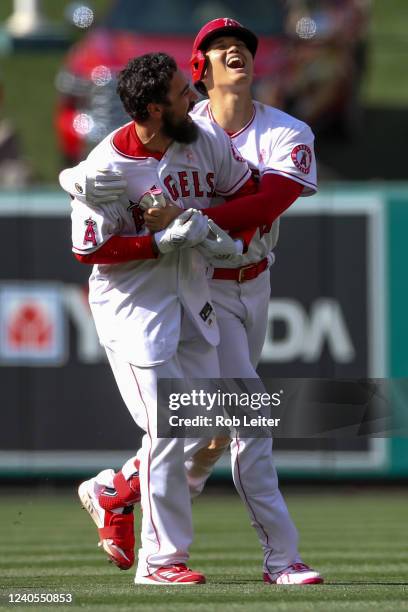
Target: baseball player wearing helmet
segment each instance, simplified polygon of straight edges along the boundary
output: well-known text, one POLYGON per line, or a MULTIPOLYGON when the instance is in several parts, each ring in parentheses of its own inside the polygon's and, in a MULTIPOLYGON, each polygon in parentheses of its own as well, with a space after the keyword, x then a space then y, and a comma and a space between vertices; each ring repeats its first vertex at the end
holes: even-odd
MULTIPOLYGON (((219 325, 221 338, 217 349, 222 377, 255 378, 267 327, 267 313, 270 291, 269 272, 262 267, 277 243, 279 226, 277 211, 283 212, 298 196, 312 195, 316 190, 316 168, 313 147, 314 136, 307 125, 279 110, 252 100, 251 92, 254 60, 258 44, 255 34, 231 18, 220 18, 207 23, 199 32, 194 42, 191 63, 192 80, 197 89, 210 98, 195 105, 192 116, 206 118, 224 128, 241 156, 247 160, 264 196, 262 207, 271 213, 269 220, 256 220, 253 205, 246 220, 258 227, 246 253, 233 257, 221 268, 216 264, 210 287, 219 325)), ((272 442, 267 439, 245 439, 234 437, 231 442, 232 471, 235 485, 245 505, 264 552, 263 578, 266 583, 291 584, 314 584, 324 582, 320 574, 302 562, 298 552, 297 533, 278 487, 277 475, 272 459, 272 442)), ((208 449, 199 450, 186 464, 191 492, 195 495, 201 491, 214 463, 230 442, 224 438, 212 441, 208 449)), ((220 225, 236 229, 242 221, 234 210, 234 201, 216 207, 217 214, 212 216, 220 225), (236 225, 230 223, 232 214, 236 225)), ((148 226, 157 229, 164 227, 156 222, 160 218, 170 221, 161 211, 151 210, 146 216, 148 226)), ((190 453, 186 444, 186 457, 190 453)))
POLYGON ((208 206, 214 194, 232 194, 251 180, 248 163, 232 155, 229 138, 222 129, 203 119, 191 120, 188 113, 196 96, 172 58, 164 54, 150 54, 132 60, 119 76, 118 91, 132 121, 105 138, 90 154, 79 170, 62 174, 61 182, 66 187, 73 173, 77 178, 68 190, 72 195, 72 233, 73 251, 80 262, 94 264, 89 283, 89 301, 100 340, 105 349, 120 392, 134 420, 145 432, 138 462, 129 461, 117 478, 110 469, 80 485, 80 497, 99 529, 102 545, 112 560, 124 569, 132 565, 134 540, 131 504, 141 499, 144 510, 136 582, 144 584, 197 584, 205 582, 204 575, 187 569, 188 550, 192 537, 190 498, 184 466, 184 439, 158 439, 156 428, 156 386, 158 378, 187 379, 197 374, 209 378, 220 376, 216 348, 219 334, 206 278, 206 262, 202 256, 210 243, 217 242, 216 255, 223 256, 237 252, 235 242, 210 222, 210 227, 218 239, 208 239, 209 225, 207 217, 196 210, 208 206), (183 213, 163 231, 151 236, 145 227, 140 204, 148 202, 163 206, 161 191, 166 194, 164 203, 180 204, 174 193, 176 187, 182 191, 183 213), (100 184, 113 183, 104 205, 100 206, 100 184), (89 176, 98 177, 90 189, 89 176))

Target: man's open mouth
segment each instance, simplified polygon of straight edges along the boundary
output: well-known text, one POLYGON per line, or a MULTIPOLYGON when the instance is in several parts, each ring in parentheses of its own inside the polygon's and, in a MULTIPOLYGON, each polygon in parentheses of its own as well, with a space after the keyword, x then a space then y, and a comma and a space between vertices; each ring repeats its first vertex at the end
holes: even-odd
POLYGON ((241 57, 237 55, 232 55, 234 56, 230 56, 227 60, 227 67, 229 68, 236 69, 243 68, 245 67, 245 63, 242 57, 241 57))

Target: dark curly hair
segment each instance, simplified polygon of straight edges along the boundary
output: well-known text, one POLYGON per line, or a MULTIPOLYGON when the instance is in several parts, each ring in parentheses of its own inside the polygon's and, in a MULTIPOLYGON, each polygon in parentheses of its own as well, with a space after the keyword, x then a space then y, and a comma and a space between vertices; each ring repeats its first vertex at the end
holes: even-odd
POLYGON ((149 115, 147 108, 149 103, 168 104, 168 95, 172 78, 177 69, 177 65, 174 59, 165 53, 160 52, 156 53, 150 53, 131 59, 123 70, 118 74, 117 92, 126 111, 133 120, 142 123, 148 119, 149 115))

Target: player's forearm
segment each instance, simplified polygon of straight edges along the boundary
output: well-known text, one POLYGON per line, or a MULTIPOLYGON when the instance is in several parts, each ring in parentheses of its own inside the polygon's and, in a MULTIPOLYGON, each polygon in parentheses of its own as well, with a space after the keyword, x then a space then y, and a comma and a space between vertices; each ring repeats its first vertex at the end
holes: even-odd
POLYGON ((113 236, 97 250, 91 253, 84 255, 75 253, 75 257, 82 263, 93 265, 96 264, 115 264, 138 260, 144 260, 157 258, 158 254, 158 250, 155 242, 152 236, 146 236, 133 237, 123 236, 113 236))
POLYGON ((270 227, 275 220, 298 198, 304 188, 297 182, 275 174, 265 174, 262 179, 257 193, 249 196, 235 198, 217 207, 204 209, 202 212, 212 219, 223 229, 236 230, 249 229, 253 227, 270 227))

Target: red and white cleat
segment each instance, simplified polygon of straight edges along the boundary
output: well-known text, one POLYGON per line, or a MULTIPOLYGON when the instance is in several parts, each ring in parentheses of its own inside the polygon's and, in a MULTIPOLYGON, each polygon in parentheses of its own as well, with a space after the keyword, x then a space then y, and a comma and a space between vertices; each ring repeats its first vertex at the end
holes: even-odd
POLYGON ((88 512, 98 528, 100 539, 98 546, 102 547, 107 554, 110 561, 122 570, 126 570, 131 568, 134 562, 134 548, 135 544, 134 527, 133 506, 129 506, 119 509, 114 512, 102 508, 99 502, 99 495, 105 488, 96 482, 96 477, 92 479, 85 481, 79 486, 78 493, 81 501, 84 507, 88 512))
POLYGON ((174 586, 191 585, 204 584, 206 580, 204 575, 198 572, 191 570, 184 564, 179 563, 172 566, 167 566, 161 567, 151 574, 146 576, 141 576, 136 573, 135 584, 146 584, 162 586, 174 586))
POLYGON ((269 584, 290 585, 301 585, 320 584, 324 582, 323 578, 319 573, 303 563, 294 563, 283 570, 274 574, 264 573, 263 578, 264 582, 269 584))

